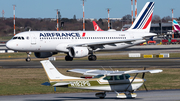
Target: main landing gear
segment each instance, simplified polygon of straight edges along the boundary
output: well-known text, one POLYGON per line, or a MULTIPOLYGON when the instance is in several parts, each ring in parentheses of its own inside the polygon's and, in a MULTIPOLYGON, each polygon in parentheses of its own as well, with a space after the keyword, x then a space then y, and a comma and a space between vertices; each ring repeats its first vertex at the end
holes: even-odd
POLYGON ((101 98, 99 99, 104 99, 106 95, 106 92, 98 92, 100 93, 96 93, 95 96, 101 98))
POLYGON ((97 58, 96 55, 89 55, 88 58, 89 61, 96 61, 97 58))
POLYGON ((72 61, 73 59, 73 57, 70 57, 68 54, 66 57, 65 55, 65 60, 68 61, 72 61))
POLYGON ((31 61, 30 54, 31 56, 31 52, 27 52, 27 56, 26 60, 25 58, 26 62, 30 62, 31 61))

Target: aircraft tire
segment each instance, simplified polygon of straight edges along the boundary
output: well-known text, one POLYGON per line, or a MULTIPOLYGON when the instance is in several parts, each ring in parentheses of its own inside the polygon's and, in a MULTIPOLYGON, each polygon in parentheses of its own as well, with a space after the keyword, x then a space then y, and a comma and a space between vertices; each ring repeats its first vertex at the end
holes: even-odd
POLYGON ((94 55, 89 55, 88 60, 91 61, 96 61, 97 57, 94 55))
POLYGON ((71 57, 67 55, 66 57, 65 55, 65 60, 68 61, 72 61, 73 59, 73 57, 71 57))
POLYGON ((30 56, 29 58, 28 56, 26 59, 26 62, 30 62, 31 60, 30 56))

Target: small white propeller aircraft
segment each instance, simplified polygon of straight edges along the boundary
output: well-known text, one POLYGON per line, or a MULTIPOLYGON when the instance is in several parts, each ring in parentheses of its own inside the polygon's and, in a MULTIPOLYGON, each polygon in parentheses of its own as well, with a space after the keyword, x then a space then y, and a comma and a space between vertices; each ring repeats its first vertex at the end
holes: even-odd
MULTIPOLYGON (((68 72, 70 72, 81 73, 85 75, 90 75, 94 77, 89 79, 77 77, 66 76, 60 73, 53 65, 49 60, 43 60, 45 61, 40 61, 47 75, 49 80, 49 84, 47 85, 51 85, 55 87, 66 87, 71 88, 82 89, 95 90, 102 91, 104 92, 96 93, 95 96, 101 98, 105 98, 106 94, 106 92, 113 92, 117 93, 117 98, 135 98, 137 95, 133 92, 135 91, 143 85, 144 81, 146 81, 144 78, 144 73, 148 72, 153 73, 158 73, 163 71, 159 69, 153 70, 138 70, 120 71, 114 71, 98 70, 80 69, 76 69, 68 70, 68 72), (138 78, 137 76, 139 73, 143 73, 143 77, 142 78, 138 78), (137 74, 133 77, 132 77, 128 74, 134 74, 132 73, 137 74)), ((45 85, 48 83, 44 84, 45 85)))

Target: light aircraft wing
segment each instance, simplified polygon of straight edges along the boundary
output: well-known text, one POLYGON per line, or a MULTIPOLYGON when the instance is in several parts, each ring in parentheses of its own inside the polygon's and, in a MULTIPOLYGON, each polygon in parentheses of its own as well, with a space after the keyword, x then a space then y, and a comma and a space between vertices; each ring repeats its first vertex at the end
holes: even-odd
POLYGON ((79 46, 91 46, 104 45, 112 44, 119 43, 124 43, 122 42, 127 43, 138 40, 142 40, 142 38, 134 38, 136 39, 131 39, 117 40, 109 41, 95 42, 86 43, 78 44, 69 44, 68 47, 79 46))
POLYGON ((153 70, 136 70, 122 71, 111 71, 101 70, 97 70, 83 69, 71 69, 73 70, 68 70, 68 72, 72 72, 79 73, 86 75, 106 75, 110 76, 113 75, 111 76, 116 75, 128 74, 139 73, 147 73, 145 72, 154 73, 158 73, 163 71, 159 69, 153 70))

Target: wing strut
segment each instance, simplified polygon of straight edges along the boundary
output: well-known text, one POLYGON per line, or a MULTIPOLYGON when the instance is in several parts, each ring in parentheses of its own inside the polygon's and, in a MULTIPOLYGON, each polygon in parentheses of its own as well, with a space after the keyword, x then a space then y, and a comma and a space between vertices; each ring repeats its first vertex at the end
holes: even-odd
POLYGON ((128 86, 125 91, 127 91, 130 86, 133 82, 136 77, 137 77, 138 73, 137 72, 133 79, 128 86))

